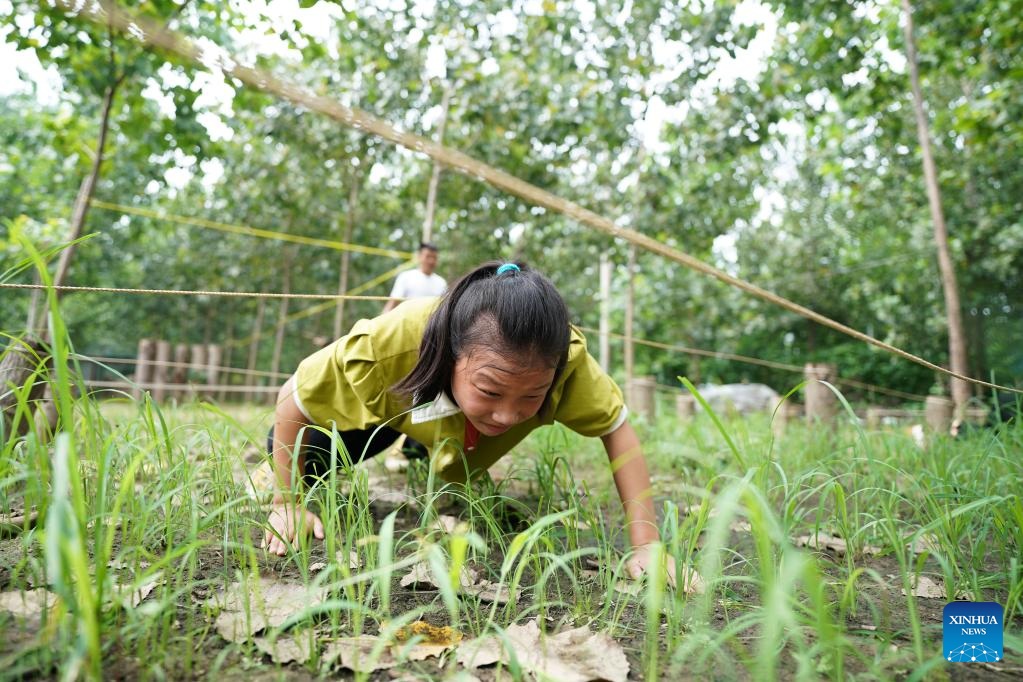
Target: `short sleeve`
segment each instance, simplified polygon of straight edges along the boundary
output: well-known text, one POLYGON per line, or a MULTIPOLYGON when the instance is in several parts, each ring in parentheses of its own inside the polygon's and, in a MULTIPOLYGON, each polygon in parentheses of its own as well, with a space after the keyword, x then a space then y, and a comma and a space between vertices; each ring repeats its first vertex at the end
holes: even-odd
POLYGON ((311 355, 300 363, 295 374, 295 400, 312 423, 327 428, 332 420, 339 430, 360 430, 387 422, 407 409, 406 399, 391 392, 391 387, 409 373, 417 361, 419 347, 428 318, 436 306, 437 298, 403 302, 393 311, 375 318, 358 320, 347 335, 311 355))
POLYGON ((393 298, 402 298, 406 297, 405 290, 405 283, 404 273, 400 273, 396 279, 390 295, 393 298))
POLYGON ((628 413, 621 390, 617 384, 601 367, 583 345, 574 362, 570 361, 567 367, 563 390, 554 412, 554 420, 564 424, 581 435, 592 437, 604 436, 612 432, 624 423, 628 413))

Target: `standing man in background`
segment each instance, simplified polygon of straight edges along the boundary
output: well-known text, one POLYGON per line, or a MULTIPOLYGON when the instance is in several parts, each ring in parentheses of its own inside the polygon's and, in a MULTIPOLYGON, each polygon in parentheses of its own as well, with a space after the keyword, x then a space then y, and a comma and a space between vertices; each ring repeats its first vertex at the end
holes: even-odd
MULTIPOLYGON (((435 273, 438 260, 438 249, 434 244, 427 242, 421 242, 418 251, 418 269, 403 272, 398 275, 390 295, 394 298, 411 298, 433 296, 441 296, 447 291, 447 284, 445 279, 435 273)), ((386 303, 383 312, 387 313, 401 302, 393 299, 386 303)))

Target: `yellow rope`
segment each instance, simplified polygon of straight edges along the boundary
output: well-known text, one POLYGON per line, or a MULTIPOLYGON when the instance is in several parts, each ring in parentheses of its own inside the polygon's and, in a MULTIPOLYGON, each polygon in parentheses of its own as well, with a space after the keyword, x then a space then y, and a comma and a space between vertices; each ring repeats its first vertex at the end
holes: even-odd
POLYGON ((261 238, 292 242, 307 245, 388 257, 406 259, 415 254, 407 252, 315 238, 261 229, 243 225, 223 223, 199 218, 176 215, 143 208, 122 205, 94 199, 89 203, 98 208, 128 214, 136 215, 209 229, 261 238))
POLYGON ((462 153, 423 137, 399 130, 382 120, 324 95, 318 95, 291 82, 285 81, 262 69, 244 66, 232 55, 222 49, 217 53, 202 49, 182 35, 148 18, 127 12, 112 2, 99 6, 87 3, 83 8, 71 0, 57 0, 57 5, 69 13, 114 27, 151 46, 165 50, 195 64, 217 69, 255 89, 268 93, 329 117, 346 126, 368 133, 429 157, 438 162, 536 205, 564 215, 610 236, 620 238, 813 321, 942 374, 983 386, 1023 394, 1023 389, 1010 388, 957 373, 834 320, 813 310, 725 272, 689 254, 662 243, 634 230, 621 227, 603 216, 462 153))

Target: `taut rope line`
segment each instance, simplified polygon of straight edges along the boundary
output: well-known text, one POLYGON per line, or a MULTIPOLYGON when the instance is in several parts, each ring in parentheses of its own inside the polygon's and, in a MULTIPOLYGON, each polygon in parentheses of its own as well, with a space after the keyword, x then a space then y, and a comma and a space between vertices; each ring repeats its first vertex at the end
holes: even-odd
MULTIPOLYGON (((63 291, 96 292, 134 294, 198 295, 229 297, 243 297, 284 299, 341 300, 386 301, 392 300, 389 296, 321 294, 290 294, 267 292, 233 292, 210 290, 150 289, 78 286, 53 286, 52 288, 63 291)), ((0 288, 17 289, 48 289, 52 287, 43 284, 0 283, 0 288)))

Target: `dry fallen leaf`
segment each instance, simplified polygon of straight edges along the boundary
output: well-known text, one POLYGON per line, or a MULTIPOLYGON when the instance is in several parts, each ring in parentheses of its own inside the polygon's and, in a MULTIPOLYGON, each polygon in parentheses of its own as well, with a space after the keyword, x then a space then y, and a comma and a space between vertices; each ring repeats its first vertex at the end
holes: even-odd
POLYGON ((38 521, 39 515, 37 510, 31 510, 27 512, 23 511, 13 512, 9 514, 0 514, 0 536, 9 535, 13 536, 21 533, 24 529, 34 527, 38 521))
MULTIPOLYGON (((457 650, 455 656, 458 663, 467 668, 477 668, 495 664, 502 660, 503 650, 501 643, 495 636, 485 636, 463 643, 457 650)), ((510 640, 512 636, 512 628, 520 627, 512 624, 506 632, 510 640)))
POLYGON ((413 496, 408 493, 403 476, 397 483, 391 481, 398 477, 381 476, 367 469, 367 481, 368 501, 379 506, 390 507, 398 507, 402 505, 415 509, 420 506, 419 501, 413 496))
POLYGON ((228 641, 240 641, 245 640, 267 627, 279 626, 304 609, 322 602, 325 596, 324 590, 309 588, 302 584, 262 577, 257 580, 251 580, 246 583, 234 583, 227 590, 212 597, 207 603, 222 608, 216 619, 216 627, 219 634, 228 641))
POLYGON ((644 591, 644 584, 638 581, 626 578, 621 578, 614 583, 614 591, 631 596, 637 596, 644 591))
POLYGON ((907 544, 907 548, 913 553, 918 554, 925 552, 934 553, 941 553, 941 544, 937 537, 931 533, 926 533, 917 537, 907 544))
POLYGON ((481 580, 479 583, 471 585, 463 585, 463 593, 471 596, 475 596, 479 598, 481 602, 488 603, 496 603, 500 605, 506 604, 512 599, 512 595, 508 587, 499 583, 493 583, 487 580, 481 580))
POLYGON ((439 515, 437 519, 429 526, 430 530, 440 530, 449 534, 454 533, 460 522, 457 517, 449 515, 439 515))
MULTIPOLYGON (((358 554, 355 550, 350 550, 347 559, 347 563, 350 570, 358 570, 362 565, 361 560, 358 554)), ((324 570, 328 564, 324 561, 318 561, 309 565, 308 569, 310 573, 315 573, 324 570)), ((335 555, 335 560, 340 566, 345 560, 345 556, 343 550, 338 550, 335 555)))
MULTIPOLYGON (((914 582, 911 581, 914 596, 936 599, 942 599, 945 595, 944 585, 940 585, 932 579, 926 576, 921 576, 914 582)), ((907 591, 903 588, 901 593, 905 596, 907 591)))
POLYGON ((238 484, 242 485, 247 496, 258 502, 266 502, 272 494, 276 479, 271 462, 263 457, 256 466, 246 466, 244 462, 234 462, 233 467, 233 477, 238 484))
MULTIPOLYGON (((927 576, 922 575, 914 582, 911 578, 911 584, 914 596, 925 598, 947 600, 947 596, 944 581, 940 583, 927 576)), ((958 598, 974 601, 974 596, 970 593, 964 593, 958 598)), ((901 591, 904 597, 906 594, 905 587, 901 591)))
POLYGON ((43 610, 52 607, 56 600, 56 595, 45 589, 39 588, 21 591, 0 592, 0 609, 20 618, 31 619, 41 616, 43 610))
MULTIPOLYGON (((414 590, 436 590, 440 587, 432 570, 428 563, 421 562, 414 565, 411 571, 400 580, 401 587, 410 587, 414 590)), ((463 566, 460 578, 460 584, 463 589, 476 584, 477 576, 475 571, 467 566, 463 566)))
POLYGON ((383 644, 379 655, 375 658, 371 657, 373 650, 383 640, 374 636, 363 635, 359 637, 341 638, 329 643, 323 650, 322 658, 325 663, 329 664, 339 660, 342 667, 356 672, 367 673, 394 667, 399 663, 391 654, 387 645, 383 644))
POLYGON ((276 663, 282 664, 292 662, 303 664, 310 658, 312 651, 310 631, 306 629, 287 635, 280 636, 274 641, 266 637, 256 637, 253 641, 258 648, 270 657, 276 663))
MULTIPOLYGON (((828 551, 839 557, 845 556, 848 550, 847 540, 838 537, 822 534, 815 535, 817 536, 807 535, 798 536, 795 540, 796 545, 802 547, 807 547, 821 551, 828 551)), ((862 554, 869 555, 875 555, 880 553, 881 549, 877 547, 869 545, 864 545, 860 550, 862 554)))
POLYGON ((700 574, 694 569, 683 567, 681 571, 677 573, 677 582, 686 594, 704 594, 706 590, 706 583, 700 574))
POLYGON ((139 585, 134 587, 132 583, 113 586, 113 597, 120 602, 124 609, 137 607, 155 588, 160 582, 162 578, 158 570, 150 579, 139 585))
POLYGON ((562 682, 588 682, 592 680, 607 680, 611 682, 625 682, 628 676, 629 665, 623 650, 617 642, 605 634, 592 632, 585 626, 542 637, 536 618, 525 625, 511 625, 505 632, 505 639, 498 637, 484 637, 460 646, 456 658, 463 666, 473 668, 502 661, 509 662, 513 654, 520 665, 539 679, 553 679, 562 682))

